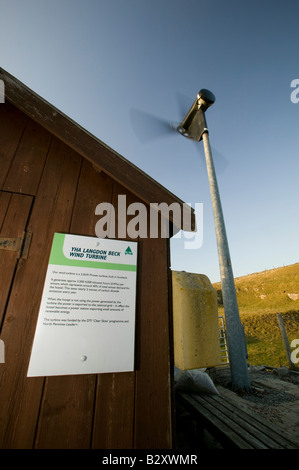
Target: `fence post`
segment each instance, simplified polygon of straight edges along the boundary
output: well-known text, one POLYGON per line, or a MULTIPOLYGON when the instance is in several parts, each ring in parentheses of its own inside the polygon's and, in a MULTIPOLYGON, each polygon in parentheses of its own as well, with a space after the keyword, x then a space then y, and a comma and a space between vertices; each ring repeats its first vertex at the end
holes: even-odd
POLYGON ((281 334, 284 344, 286 354, 289 366, 290 369, 294 370, 296 368, 295 367, 291 360, 291 350, 287 335, 283 319, 281 314, 277 314, 277 318, 281 334))

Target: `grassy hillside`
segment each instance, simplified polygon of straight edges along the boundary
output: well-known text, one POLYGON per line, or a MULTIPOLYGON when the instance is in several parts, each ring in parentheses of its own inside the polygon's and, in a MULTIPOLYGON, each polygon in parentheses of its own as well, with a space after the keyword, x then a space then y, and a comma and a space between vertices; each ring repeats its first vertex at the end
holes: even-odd
MULTIPOLYGON (((250 364, 275 366, 288 365, 279 327, 276 314, 281 313, 283 317, 288 337, 290 344, 293 339, 299 338, 299 295, 297 300, 293 294, 299 294, 299 267, 298 263, 292 265, 253 274, 235 279, 236 290, 241 320, 244 326, 247 341, 248 355, 248 361, 250 364), (295 300, 290 299, 291 295, 295 300)), ((219 283, 213 285, 219 291, 221 291, 221 284, 219 283)), ((223 308, 220 303, 219 308, 219 313, 223 313, 223 308)))

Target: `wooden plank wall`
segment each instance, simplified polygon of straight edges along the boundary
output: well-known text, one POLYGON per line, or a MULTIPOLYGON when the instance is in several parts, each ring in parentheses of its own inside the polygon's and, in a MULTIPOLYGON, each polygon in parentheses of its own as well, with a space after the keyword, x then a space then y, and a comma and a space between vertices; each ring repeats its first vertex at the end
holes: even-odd
POLYGON ((0 177, 0 236, 19 236, 22 230, 27 229, 33 233, 28 259, 17 260, 15 252, 0 252, 0 276, 1 288, 0 311, 0 337, 5 343, 5 364, 0 364, 0 448, 82 448, 168 448, 172 446, 171 390, 172 340, 169 310, 169 239, 143 239, 138 242, 138 289, 136 320, 136 371, 129 373, 27 378, 27 371, 46 271, 54 232, 60 232, 95 236, 95 206, 101 202, 116 202, 118 194, 127 194, 127 204, 139 200, 104 173, 96 170, 83 158, 7 102, 0 106, 0 164, 2 169, 0 177))

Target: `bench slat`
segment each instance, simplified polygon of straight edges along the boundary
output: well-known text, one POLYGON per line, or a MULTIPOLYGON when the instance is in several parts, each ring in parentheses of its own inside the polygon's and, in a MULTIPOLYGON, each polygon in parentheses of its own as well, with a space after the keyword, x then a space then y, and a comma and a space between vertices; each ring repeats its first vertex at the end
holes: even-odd
POLYGON ((257 436, 256 436, 247 430, 249 429, 245 429, 242 422, 235 413, 229 415, 221 410, 217 409, 214 404, 207 401, 208 395, 200 395, 190 394, 188 397, 192 398, 195 408, 197 405, 199 413, 201 413, 203 409, 208 409, 212 415, 216 417, 224 424, 231 429, 231 432, 234 439, 238 436, 242 439, 249 443, 253 448, 260 449, 266 449, 269 447, 265 443, 260 441, 257 436))
POLYGON ((230 446, 231 447, 237 447, 241 449, 251 449, 255 448, 239 436, 235 434, 233 430, 222 421, 209 410, 203 407, 202 409, 198 410, 198 403, 192 397, 185 394, 178 393, 177 396, 182 404, 193 414, 195 414, 197 419, 199 418, 203 423, 206 428, 210 431, 214 433, 216 430, 220 442, 230 446))
MULTIPOLYGON (((265 426, 259 422, 255 420, 257 416, 249 415, 243 411, 232 406, 224 400, 220 401, 221 397, 217 396, 215 399, 210 396, 206 396, 205 399, 213 406, 222 413, 229 417, 227 418, 232 420, 239 425, 238 429, 242 433, 241 435, 245 432, 253 436, 261 442, 268 448, 277 449, 281 449, 290 444, 286 441, 282 444, 282 440, 281 436, 275 433, 265 426)), ((235 428, 235 429, 237 433, 237 429, 235 428)))
POLYGON ((217 386, 221 396, 225 401, 226 406, 230 405, 234 410, 237 407, 241 415, 241 411, 250 417, 251 417, 261 425, 267 428, 266 432, 273 438, 276 436, 280 436, 281 440, 280 441, 282 445, 286 448, 298 449, 298 443, 291 434, 287 431, 281 429, 254 411, 244 404, 239 400, 234 400, 233 392, 224 388, 225 387, 217 386))
POLYGON ((298 448, 297 444, 290 435, 282 430, 277 430, 274 425, 266 420, 250 409, 244 404, 235 403, 234 400, 230 400, 227 394, 221 395, 197 394, 176 391, 177 398, 190 413, 195 415, 196 417, 208 430, 217 435, 219 442, 232 446, 240 448, 259 449, 291 449, 298 448))

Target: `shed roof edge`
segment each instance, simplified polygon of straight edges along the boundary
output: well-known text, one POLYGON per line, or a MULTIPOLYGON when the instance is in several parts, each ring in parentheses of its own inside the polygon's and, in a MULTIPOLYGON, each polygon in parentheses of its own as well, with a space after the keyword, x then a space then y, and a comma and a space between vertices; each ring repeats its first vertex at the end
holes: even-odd
POLYGON ((193 232, 196 228, 194 209, 188 205, 147 174, 66 115, 5 70, 0 67, 0 77, 3 81, 5 86, 5 99, 14 105, 36 122, 45 128, 89 161, 98 168, 106 173, 148 204, 165 202, 170 206, 173 203, 178 203, 183 211, 180 224, 169 212, 169 218, 177 228, 193 232))

